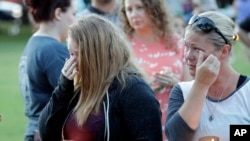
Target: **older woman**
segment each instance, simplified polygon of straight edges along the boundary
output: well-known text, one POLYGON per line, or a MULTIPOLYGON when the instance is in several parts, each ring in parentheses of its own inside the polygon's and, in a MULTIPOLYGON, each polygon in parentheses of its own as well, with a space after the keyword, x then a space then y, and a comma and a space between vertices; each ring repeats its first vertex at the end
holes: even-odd
POLYGON ((191 74, 194 78, 194 80, 189 82, 182 82, 177 84, 173 89, 170 96, 168 117, 165 128, 166 133, 168 136, 170 141, 197 141, 205 138, 223 141, 228 141, 230 136, 229 131, 230 124, 250 124, 250 100, 249 96, 250 90, 250 77, 241 74, 233 69, 230 63, 230 55, 233 48, 233 42, 237 39, 234 22, 226 16, 218 12, 210 11, 193 16, 190 20, 185 33, 185 42, 186 46, 185 53, 185 57, 191 74))

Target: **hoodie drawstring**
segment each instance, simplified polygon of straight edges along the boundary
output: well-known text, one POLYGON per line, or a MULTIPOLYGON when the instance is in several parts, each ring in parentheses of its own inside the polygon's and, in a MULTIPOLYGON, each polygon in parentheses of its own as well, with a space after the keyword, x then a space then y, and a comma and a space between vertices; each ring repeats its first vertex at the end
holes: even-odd
POLYGON ((107 141, 109 141, 110 137, 109 122, 109 98, 108 94, 109 96, 108 91, 106 95, 107 99, 107 108, 104 101, 103 104, 104 108, 105 120, 105 126, 104 139, 106 134, 107 136, 107 141))

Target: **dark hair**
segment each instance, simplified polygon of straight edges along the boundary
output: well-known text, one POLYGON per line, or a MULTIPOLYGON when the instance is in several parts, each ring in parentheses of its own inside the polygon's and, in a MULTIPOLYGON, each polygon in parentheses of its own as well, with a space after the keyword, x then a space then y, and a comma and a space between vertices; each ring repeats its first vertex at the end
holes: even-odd
POLYGON ((71 0, 25 0, 25 4, 29 9, 29 10, 33 17, 35 21, 35 22, 40 23, 40 22, 49 21, 54 19, 54 13, 56 9, 57 8, 61 8, 61 9, 64 13, 71 4, 71 0))

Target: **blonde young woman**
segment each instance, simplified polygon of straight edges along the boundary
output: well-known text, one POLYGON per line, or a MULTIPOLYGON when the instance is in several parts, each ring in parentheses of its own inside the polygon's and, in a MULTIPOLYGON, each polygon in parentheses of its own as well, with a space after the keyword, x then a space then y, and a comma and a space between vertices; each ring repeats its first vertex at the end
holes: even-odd
MULTIPOLYGON (((181 36, 173 32, 171 28, 172 24, 167 13, 165 5, 164 0, 122 0, 120 13, 122 26, 124 31, 132 43, 136 58, 139 63, 144 69, 151 80, 151 87, 153 88, 160 103, 162 112, 162 128, 166 120, 168 101, 169 94, 173 85, 179 81, 183 81, 189 79, 187 70, 184 61, 184 54, 183 56, 184 48, 184 43, 181 36)), ((163 130, 164 141, 166 138, 163 130)))
POLYGON ((133 60, 130 50, 130 46, 120 32, 113 24, 99 16, 90 14, 91 15, 85 16, 76 23, 70 26, 69 31, 69 35, 68 46, 71 56, 66 62, 62 70, 62 73, 58 87, 55 90, 50 101, 41 113, 40 120, 40 133, 42 140, 49 140, 58 141, 62 140, 87 141, 138 141, 142 140, 155 141, 162 141, 161 128, 161 113, 159 104, 150 87, 143 79, 143 74, 133 60), (74 79, 75 85, 72 84, 74 79))

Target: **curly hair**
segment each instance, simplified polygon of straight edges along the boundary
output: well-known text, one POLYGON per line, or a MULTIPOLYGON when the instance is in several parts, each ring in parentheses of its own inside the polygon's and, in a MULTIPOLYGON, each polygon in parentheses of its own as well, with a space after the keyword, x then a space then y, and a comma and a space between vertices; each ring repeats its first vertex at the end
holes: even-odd
MULTIPOLYGON (((172 40, 171 37, 172 32, 171 27, 172 26, 170 20, 169 21, 170 16, 167 11, 168 11, 164 0, 141 0, 142 3, 146 10, 146 12, 149 16, 150 19, 155 25, 152 27, 158 38, 161 39, 165 40, 167 44, 168 49, 169 47, 170 49, 172 40)), ((122 0, 120 4, 120 8, 119 15, 121 23, 121 25, 124 31, 128 36, 132 36, 132 34, 134 31, 133 27, 130 25, 126 15, 125 4, 125 0, 122 0)))

